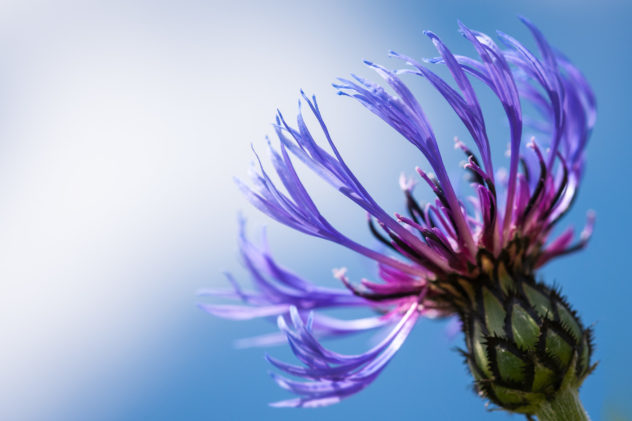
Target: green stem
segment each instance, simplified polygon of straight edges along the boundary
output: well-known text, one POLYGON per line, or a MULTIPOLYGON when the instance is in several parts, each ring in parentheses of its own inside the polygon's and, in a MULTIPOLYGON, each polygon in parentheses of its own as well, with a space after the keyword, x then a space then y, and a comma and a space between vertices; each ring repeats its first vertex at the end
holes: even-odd
POLYGON ((569 388, 566 388, 558 393, 554 400, 548 401, 541 405, 536 414, 539 421, 590 421, 589 417, 582 405, 578 395, 578 390, 569 388))

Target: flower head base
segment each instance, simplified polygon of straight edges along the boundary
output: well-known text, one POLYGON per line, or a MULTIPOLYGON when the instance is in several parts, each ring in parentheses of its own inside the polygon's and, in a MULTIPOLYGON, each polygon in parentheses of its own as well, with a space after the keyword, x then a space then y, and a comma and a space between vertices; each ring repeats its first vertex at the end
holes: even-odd
POLYGON ((477 280, 457 277, 438 283, 449 293, 463 323, 467 350, 462 352, 473 375, 478 392, 499 406, 515 412, 535 414, 543 402, 552 400, 560 390, 577 389, 594 367, 590 362, 592 350, 592 331, 584 327, 576 314, 559 292, 534 279, 533 274, 511 268, 512 259, 510 253, 504 253, 498 259, 481 251, 479 258, 479 267, 483 269, 477 280))
MULTIPOLYGON (((277 316, 280 330, 303 366, 291 365, 269 357, 270 363, 289 375, 305 379, 300 381, 273 374, 273 378, 282 387, 300 396, 275 406, 318 406, 332 404, 367 387, 388 363, 420 317, 458 316, 463 324, 467 349, 463 351, 480 393, 504 409, 531 414, 565 388, 577 389, 591 369, 590 333, 558 292, 535 280, 535 271, 549 260, 583 248, 592 233, 593 215, 576 243, 571 228, 551 241, 551 232, 573 203, 584 168, 584 149, 595 121, 595 101, 589 86, 578 70, 548 44, 537 28, 523 19, 537 42, 540 59, 508 34, 497 33, 506 48, 499 47, 489 36, 459 24, 462 35, 473 45, 479 59, 452 54, 435 34, 426 32, 440 55, 429 62, 443 64, 450 72, 456 88, 416 60, 391 52, 410 67, 395 72, 370 62, 365 63, 383 78, 393 93, 356 75, 335 85, 341 95, 353 97, 400 133, 424 155, 435 175, 416 169, 437 199, 422 206, 413 196, 413 182, 404 177, 400 181, 406 200, 406 215, 388 213, 373 199, 340 156, 314 98, 301 95, 328 143, 327 149, 315 141, 300 111, 294 128, 279 113, 275 127, 280 143, 278 150, 270 145, 271 161, 285 191, 274 183, 260 162, 251 187, 238 183, 254 206, 278 221, 301 232, 340 244, 377 262, 381 282, 363 280, 359 286, 350 281, 343 270, 334 271, 346 289, 320 288, 278 265, 267 250, 251 245, 242 229, 241 252, 257 291, 245 293, 233 279, 233 291, 209 291, 211 295, 243 300, 245 306, 205 304, 202 308, 219 316, 237 319, 277 316), (456 141, 468 159, 464 167, 471 176, 474 195, 461 199, 456 193, 440 153, 436 137, 417 99, 399 77, 403 74, 419 75, 432 84, 451 106, 471 135, 475 149, 456 141), (388 250, 379 251, 356 242, 331 225, 321 213, 296 173, 291 156, 296 157, 368 214, 369 229, 388 250), (501 102, 509 125, 510 154, 507 177, 495 176, 485 120, 470 79, 481 80, 501 102), (370 350, 360 355, 341 355, 322 346, 318 339, 379 328, 389 324, 392 333, 370 350), (354 320, 341 320, 321 315, 315 309, 365 306, 379 313, 376 317, 354 320), (523 116, 523 105, 528 103, 541 118, 523 116), (534 135, 525 146, 526 126, 534 135)), ((256 338, 249 343, 259 345, 279 341, 279 335, 256 338)))

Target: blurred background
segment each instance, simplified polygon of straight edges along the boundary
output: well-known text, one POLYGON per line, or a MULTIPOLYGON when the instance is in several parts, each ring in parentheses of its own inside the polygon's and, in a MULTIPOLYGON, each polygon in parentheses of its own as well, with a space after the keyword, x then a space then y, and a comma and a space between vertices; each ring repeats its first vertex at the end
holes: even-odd
MULTIPOLYGON (((252 158, 250 143, 263 152, 277 106, 292 120, 300 87, 317 95, 333 136, 352 169, 389 211, 400 210, 403 200, 396 181, 401 170, 411 175, 415 165, 426 165, 421 155, 387 126, 351 100, 337 96, 330 84, 339 76, 372 74, 360 63, 364 57, 394 67, 401 65, 385 55, 391 49, 421 58, 436 55, 422 29, 433 29, 456 53, 473 54, 471 47, 456 31, 456 19, 488 34, 499 28, 523 41, 530 37, 515 15, 522 14, 534 21, 554 45, 566 53, 591 81, 599 102, 598 123, 588 148, 588 167, 578 200, 567 222, 581 228, 588 208, 597 210, 596 232, 587 251, 554 262, 543 271, 543 278, 560 285, 587 324, 595 323, 598 369, 582 387, 583 402, 594 419, 632 419, 630 352, 632 346, 629 263, 631 148, 628 138, 632 54, 628 19, 632 8, 624 0, 582 1, 321 1, 317 2, 123 1, 33 1, 1 1, 0 7, 0 420, 241 420, 348 419, 503 420, 511 417, 501 412, 489 413, 470 389, 470 377, 454 348, 462 345, 462 337, 447 338, 445 322, 422 320, 381 377, 364 392, 335 406, 313 410, 272 409, 267 403, 289 397, 270 380, 263 352, 290 359, 286 347, 234 349, 235 340, 276 330, 270 322, 232 322, 214 318, 196 308, 198 288, 225 286, 224 270, 246 281, 236 252, 237 212, 247 216, 249 232, 256 239, 266 224, 272 249, 282 263, 315 282, 332 284, 331 267, 347 266, 352 280, 375 274, 371 264, 337 246, 304 237, 267 220, 250 208, 233 183, 233 176, 245 178, 252 158)), ((442 145, 446 163, 458 180, 460 155, 452 149, 452 136, 465 133, 447 106, 420 80, 408 78, 426 109, 442 145)), ((373 244, 365 226, 365 214, 308 173, 306 179, 327 216, 348 236, 373 244)), ((501 156, 508 139, 501 106, 490 95, 481 94, 494 149, 501 156)), ((367 336, 339 346, 361 352, 372 339, 367 336)))

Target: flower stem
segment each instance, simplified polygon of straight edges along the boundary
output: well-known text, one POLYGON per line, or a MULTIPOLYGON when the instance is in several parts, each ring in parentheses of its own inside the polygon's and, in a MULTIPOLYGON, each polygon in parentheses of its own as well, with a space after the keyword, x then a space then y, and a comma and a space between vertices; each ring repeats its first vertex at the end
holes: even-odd
POLYGON ((548 401, 541 405, 539 410, 535 413, 539 421, 590 421, 589 417, 582 405, 578 395, 578 389, 566 388, 558 393, 553 401, 548 401))

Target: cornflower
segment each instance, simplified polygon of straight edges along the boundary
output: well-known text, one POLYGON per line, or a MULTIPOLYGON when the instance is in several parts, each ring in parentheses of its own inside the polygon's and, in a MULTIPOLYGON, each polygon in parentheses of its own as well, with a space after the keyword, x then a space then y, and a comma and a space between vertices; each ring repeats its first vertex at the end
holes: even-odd
MULTIPOLYGON (((284 190, 270 178, 259 159, 250 186, 237 182, 251 203, 270 217, 298 231, 342 245, 378 263, 379 282, 362 279, 359 285, 350 282, 344 269, 333 270, 345 288, 327 288, 313 284, 278 264, 265 246, 257 247, 247 239, 242 223, 240 239, 241 256, 251 276, 255 290, 245 292, 229 274, 233 289, 202 293, 244 301, 241 305, 201 304, 203 309, 214 315, 236 320, 276 317, 279 328, 301 365, 289 364, 267 355, 268 362, 285 374, 271 373, 276 383, 299 397, 271 404, 278 407, 312 407, 330 405, 359 392, 373 382, 397 352, 419 318, 458 317, 465 337, 465 348, 461 351, 474 379, 475 391, 498 407, 544 420, 588 419, 578 397, 578 388, 593 369, 591 330, 585 327, 559 291, 536 279, 536 271, 552 259, 584 248, 595 224, 592 213, 577 240, 571 227, 552 239, 552 231, 573 204, 583 172, 585 147, 596 119, 595 97, 583 75, 559 52, 551 47, 539 30, 526 19, 521 19, 533 35, 539 51, 539 57, 511 36, 498 32, 503 49, 487 35, 459 24, 460 33, 473 45, 478 58, 454 55, 433 32, 426 32, 440 56, 427 62, 443 64, 449 70, 456 88, 413 58, 393 52, 389 55, 403 61, 408 67, 397 72, 367 61, 366 65, 383 78, 391 91, 355 75, 334 85, 340 95, 352 97, 392 127, 422 152, 435 175, 415 169, 437 198, 423 205, 413 197, 414 181, 403 176, 399 181, 406 200, 406 214, 388 214, 370 195, 343 160, 324 121, 315 97, 309 98, 301 91, 302 102, 317 121, 328 147, 318 144, 304 120, 300 102, 296 126, 291 126, 279 112, 274 126, 279 140, 278 148, 269 144, 272 163, 284 190), (460 199, 449 177, 434 133, 419 102, 399 76, 406 72, 426 79, 448 102, 471 136, 475 149, 456 139, 456 147, 465 152, 474 195, 460 199), (370 232, 384 245, 382 251, 360 244, 339 231, 322 215, 295 171, 293 159, 303 163, 367 213, 370 232), (509 170, 495 174, 485 120, 470 79, 479 79, 501 102, 509 128, 509 170), (339 354, 321 345, 320 338, 346 335, 387 327, 391 331, 370 350, 358 355, 339 354), (374 317, 346 320, 324 315, 318 310, 344 307, 366 307, 376 312, 374 317), (537 134, 524 142, 526 124, 537 134), (525 104, 537 113, 530 118, 522 113, 525 104)), ((279 341, 278 334, 252 338, 246 344, 263 345, 279 341)))

